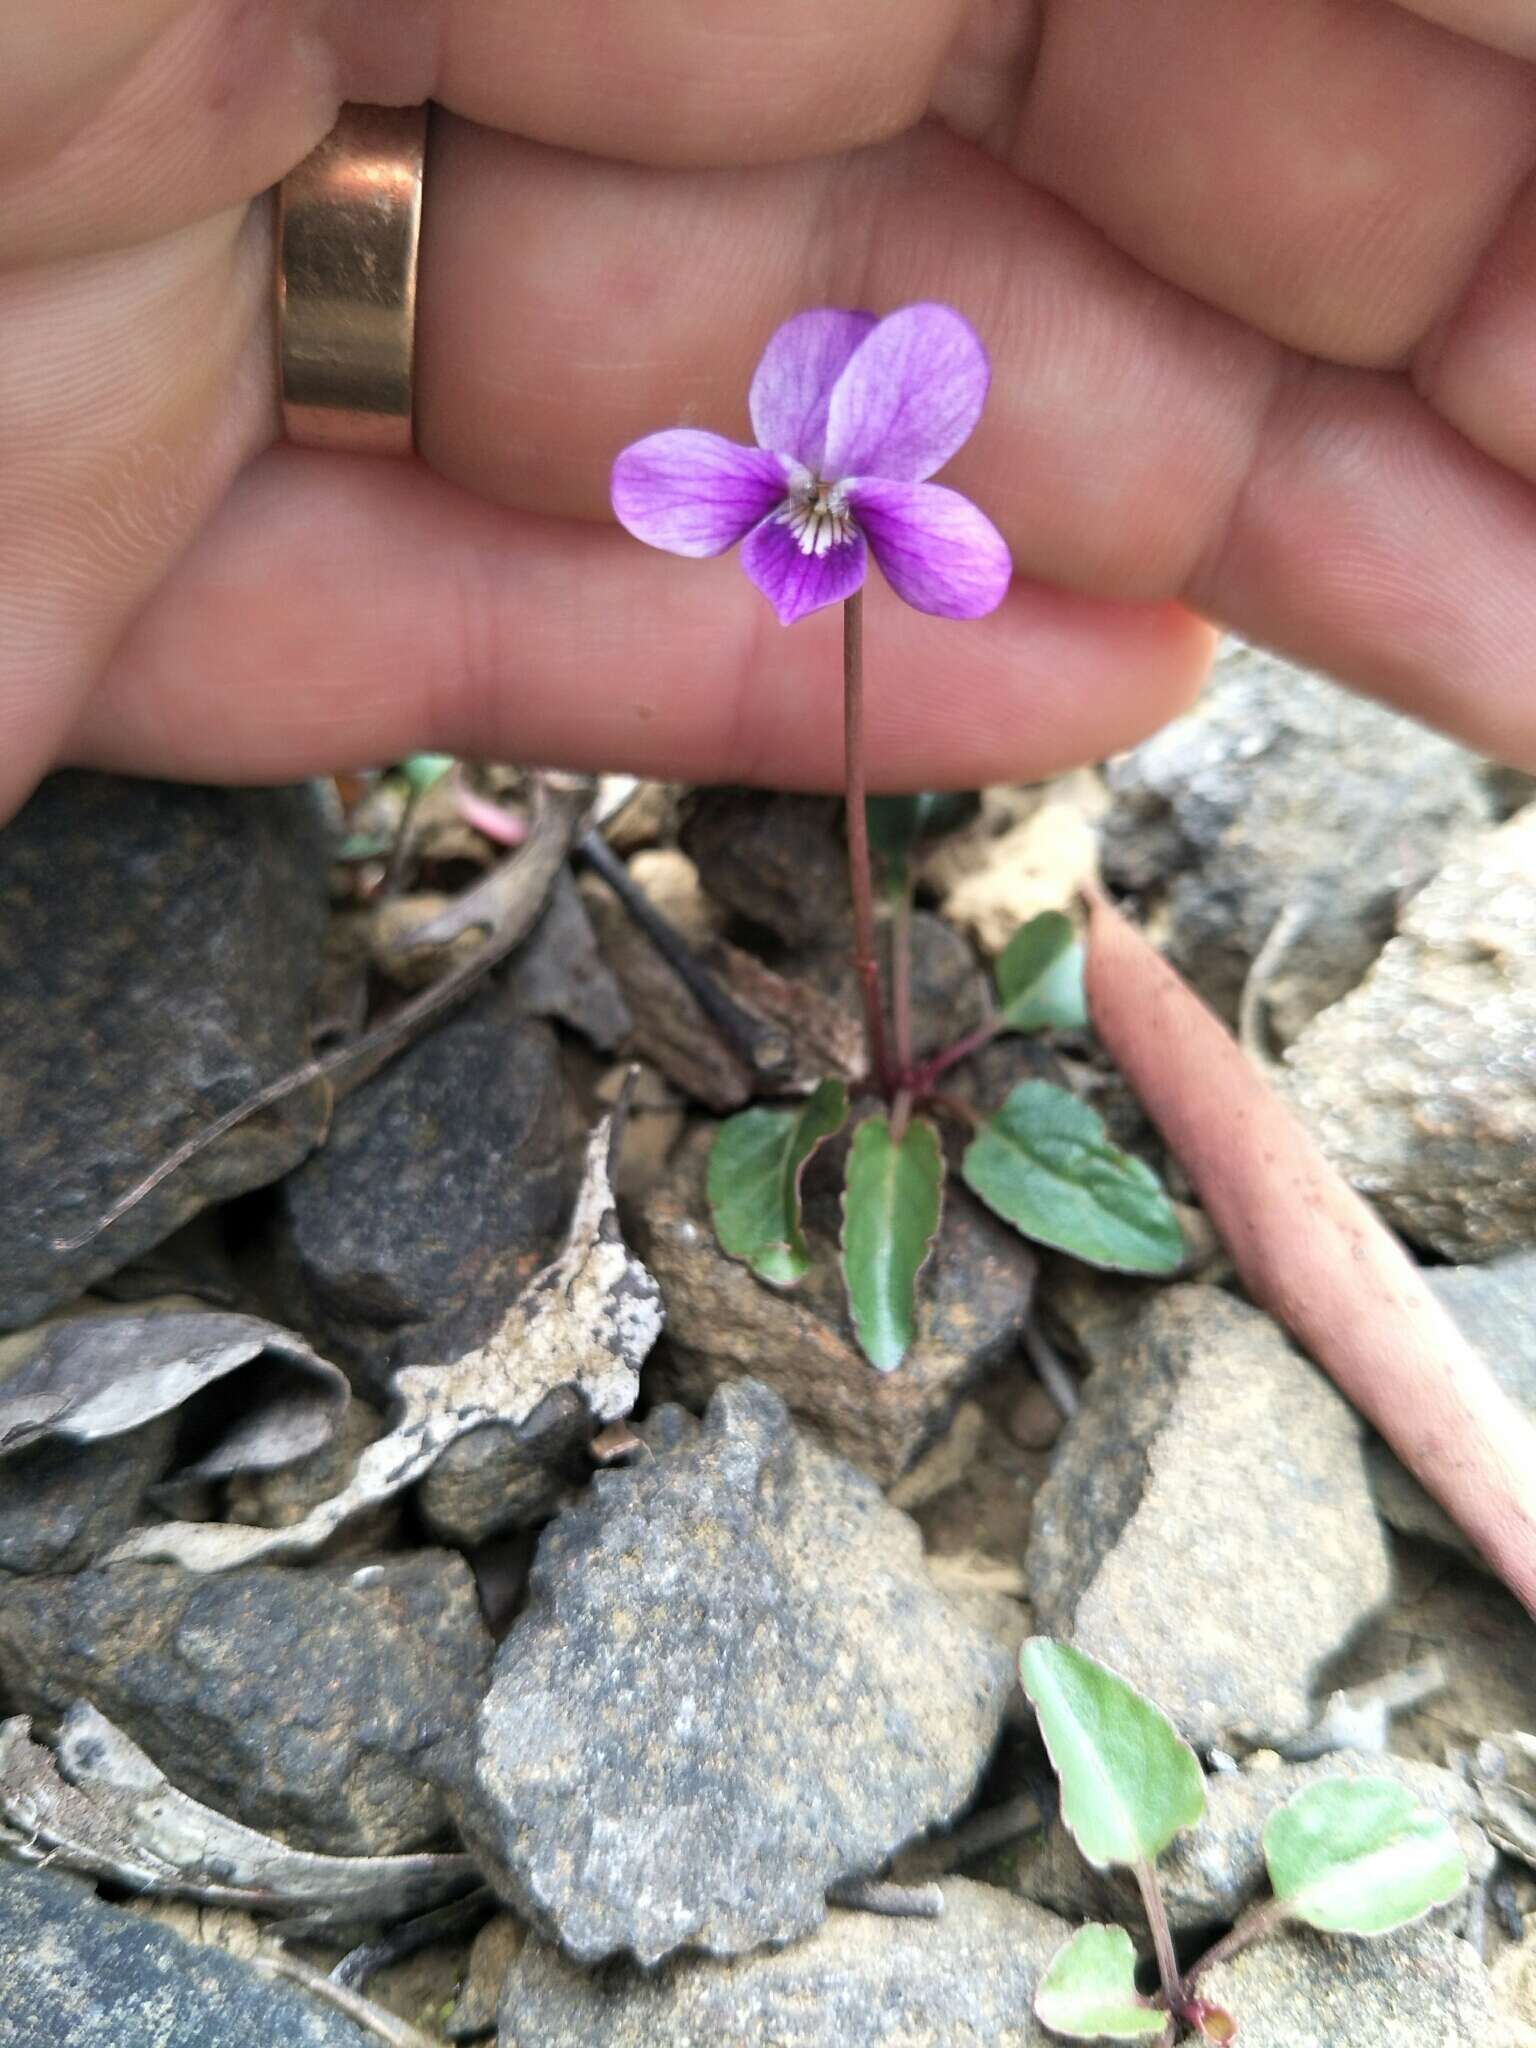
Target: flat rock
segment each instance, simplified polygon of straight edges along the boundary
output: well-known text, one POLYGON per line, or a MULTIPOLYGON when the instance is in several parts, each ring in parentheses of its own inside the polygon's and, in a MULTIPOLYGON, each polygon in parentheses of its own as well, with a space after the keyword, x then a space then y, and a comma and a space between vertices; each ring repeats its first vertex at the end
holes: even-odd
POLYGON ((1371 1939, 1330 1938, 1301 1929, 1259 1943, 1201 1981, 1201 1994, 1234 2015, 1243 2048, 1493 2048, 1504 2039, 1488 1972, 1469 1943, 1433 1922, 1415 1925, 1394 1936, 1371 1939))
POLYGON ((488 1336, 553 1246, 566 1192, 561 1079, 555 1040, 547 1026, 522 1017, 510 992, 493 989, 417 1043, 339 1107, 325 1147, 283 1183, 280 1258, 310 1305, 312 1320, 336 1350, 379 1390, 399 1364, 449 1362, 488 1336))
POLYGON ((1476 1261, 1536 1244, 1536 804, 1464 847, 1403 911, 1398 931, 1358 989, 1317 1017, 1287 1053, 1284 1090, 1339 1169, 1412 1241, 1455 1261, 1476 1261))
MULTIPOLYGON (((1536 1421, 1536 1251, 1508 1255, 1485 1266, 1430 1268, 1425 1277, 1480 1353, 1506 1392, 1536 1421)), ((1489 1566, 1381 1439, 1370 1440, 1367 1454, 1378 1507, 1385 1519, 1405 1535, 1426 1537, 1451 1547, 1486 1571, 1489 1566)))
POLYGON ((422 1551, 383 1564, 289 1568, 257 1566, 204 1576, 167 1565, 134 1564, 0 1584, 0 1688, 15 1710, 55 1719, 77 1697, 87 1698, 143 1747, 179 1788, 244 1822, 307 1849, 346 1855, 385 1854, 433 1845, 445 1826, 441 1798, 418 1768, 423 1750, 465 1725, 484 1692, 492 1646, 465 1561, 445 1552, 422 1551))
MULTIPOLYGON (((1406 1786, 1418 1803, 1453 1823, 1475 1880, 1486 1879, 1494 1863, 1491 1847, 1476 1822, 1477 1798, 1471 1786, 1452 1771, 1406 1758, 1341 1752, 1307 1763, 1289 1764, 1264 1751, 1241 1770, 1215 1773, 1207 1779, 1207 1813, 1198 1825, 1180 1833, 1157 1860, 1158 1881, 1175 1934, 1196 1936, 1235 1919, 1269 1888, 1261 1841, 1263 1825, 1277 1808, 1309 1786, 1328 1778, 1392 1777, 1406 1786)), ((1059 1818, 1019 1852, 1013 1881, 1022 1895, 1072 1919, 1109 1920, 1128 1925, 1144 1943, 1145 1927, 1137 1887, 1130 1873, 1100 1872, 1088 1864, 1059 1818)), ((1441 1909, 1455 1925, 1465 1913, 1465 1897, 1441 1909)))
POLYGON ((136 1914, 99 1902, 85 1884, 59 1873, 0 1866, 0 1978, 6 1990, 0 2009, 0 2048, 273 2048, 377 2048, 372 2036, 294 1986, 270 1978, 222 1948, 194 1944, 136 1914))
POLYGON ((1107 775, 1115 798, 1102 830, 1105 878, 1144 897, 1161 922, 1160 941, 1171 959, 1228 1021, 1236 1020, 1241 992, 1255 961, 1275 934, 1263 977, 1267 1023, 1276 1041, 1289 1044, 1317 1012, 1352 989, 1391 934, 1398 903, 1434 875, 1450 843, 1495 816, 1493 795, 1478 757, 1423 727, 1264 652, 1228 640, 1196 708, 1111 765, 1107 775))
POLYGON ((73 772, 51 776, 0 835, 0 1127, 5 1133, 5 1174, 0 1185, 0 1328, 23 1327, 136 1257, 209 1204, 274 1180, 308 1152, 324 1128, 322 1092, 312 1087, 238 1127, 175 1173, 120 1221, 76 1252, 56 1251, 54 1241, 83 1231, 178 1145, 309 1056, 308 1015, 320 973, 328 908, 328 827, 312 790, 216 790, 73 772))
POLYGON ((816 1933, 788 1948, 729 1961, 683 1958, 650 1975, 620 1966, 584 1973, 543 1942, 528 1943, 509 1973, 502 2000, 499 2048, 728 2048, 750 2043, 759 2048, 1001 2048, 1046 2048, 1050 2038, 1031 2015, 1035 1987, 1051 1956, 1072 1931, 1054 1916, 988 1887, 953 1878, 944 1885, 944 1912, 936 1920, 898 1919, 835 1909, 816 1933))
POLYGON ((956 1814, 975 1791, 1015 1681, 1010 1658, 994 1637, 945 1600, 929 1579, 915 1526, 847 1464, 796 1432, 780 1399, 747 1382, 720 1390, 701 1425, 666 1408, 648 1425, 654 1455, 628 1469, 598 1473, 586 1498, 545 1530, 530 1581, 529 1604, 500 1648, 491 1689, 462 1748, 441 1758, 461 1827, 504 1898, 532 1925, 582 1963, 627 1953, 648 1966, 684 1946, 719 1955, 795 1939, 823 1921, 828 1887, 879 1868, 901 1843, 956 1814))
POLYGON ((689 794, 682 807, 680 834, 682 849, 695 864, 707 893, 730 912, 757 924, 791 947, 812 946, 849 930, 851 914, 841 803, 838 799, 741 788, 704 788, 689 794))
POLYGON ((942 1432, 967 1389, 1017 1352, 1029 1311, 1036 1261, 1029 1247, 957 1184, 947 1187, 941 1235, 920 1279, 917 1338, 898 1372, 874 1372, 856 1344, 839 1268, 840 1168, 832 1146, 811 1163, 805 1182, 805 1224, 813 1265, 803 1281, 791 1291, 770 1287, 719 1249, 709 1218, 703 1185, 713 1131, 704 1128, 685 1142, 644 1203, 639 1231, 641 1252, 661 1286, 667 1314, 668 1348, 660 1384, 690 1405, 700 1405, 717 1386, 750 1376, 775 1389, 802 1420, 883 1485, 904 1473, 942 1432))
POLYGON ((1119 1358, 1101 1363, 1086 1381, 1081 1412, 1063 1433, 1051 1474, 1037 1496, 1026 1566, 1039 1630, 1071 1640, 1150 1694, 1199 1748, 1278 1743, 1311 1725, 1311 1695, 1322 1667, 1387 1600, 1391 1583, 1387 1547, 1368 1485, 1359 1420, 1320 1372, 1293 1350, 1272 1320, 1212 1287, 1178 1286, 1163 1290, 1129 1325, 1119 1358))

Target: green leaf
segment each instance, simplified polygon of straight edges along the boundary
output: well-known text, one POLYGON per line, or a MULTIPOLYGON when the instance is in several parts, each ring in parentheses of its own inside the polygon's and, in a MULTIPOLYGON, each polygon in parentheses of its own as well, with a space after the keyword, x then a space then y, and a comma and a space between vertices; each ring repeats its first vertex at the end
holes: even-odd
POLYGON ((800 1225, 800 1184, 804 1166, 821 1143, 842 1128, 847 1112, 847 1091, 842 1081, 828 1077, 797 1107, 784 1109, 753 1107, 722 1123, 711 1148, 706 1175, 706 1195, 719 1244, 728 1255, 745 1261, 760 1278, 786 1286, 803 1277, 810 1259, 800 1225))
POLYGON ((1083 952, 1070 919, 1060 912, 1043 912, 1016 930, 994 966, 999 1003, 1007 1028, 1025 1033, 1043 1029, 1082 1030, 1088 1021, 1083 982, 1083 952))
POLYGON ((1334 1778, 1308 1787, 1271 1815, 1263 1830, 1264 1851, 1275 1896, 1290 1916, 1327 1932, 1368 1935, 1389 1932, 1455 1896, 1468 1880, 1464 1857, 1449 1822, 1417 1805, 1409 1789, 1388 1778, 1334 1778))
POLYGON ((945 835, 969 823, 979 809, 979 798, 975 792, 946 792, 869 798, 866 802, 866 821, 872 849, 883 858, 903 860, 921 841, 945 835))
POLYGON ((939 1228, 944 1163, 936 1131, 926 1120, 912 1120, 899 1142, 893 1138, 888 1118, 877 1113, 856 1127, 849 1153, 843 1207, 842 1251, 844 1276, 857 1335, 865 1355, 878 1371, 897 1368, 913 1338, 915 1322, 915 1282, 939 1228))
POLYGON ((1149 1273, 1169 1272, 1183 1260, 1184 1247, 1176 1217, 1154 1174, 1140 1161, 1112 1146, 1098 1114, 1066 1091, 1045 1082, 1029 1081, 1014 1087, 1001 1110, 982 1127, 963 1155, 961 1170, 966 1183, 990 1207, 1025 1236, 1110 1270, 1149 1273))
POLYGON ((406 758, 401 765, 401 770, 414 795, 420 796, 446 773, 454 764, 454 757, 445 754, 419 753, 406 758))
POLYGON ((1204 1780, 1199 1761, 1166 1716, 1133 1687, 1083 1652, 1047 1637, 1027 1640, 1019 1657, 1022 1683, 1036 1713, 1050 1759, 1061 1783, 1061 1815, 1087 1860, 1099 1868, 1150 1863, 1179 1831, 1197 1823, 1206 1808, 1204 1780))
POLYGON ((1116 1926, 1089 1924, 1080 1929, 1054 1956, 1036 1990, 1034 2008, 1037 2018, 1051 2031, 1069 2038, 1127 2040, 1162 2037, 1168 2029, 1168 2015, 1150 2006, 1137 1992, 1135 1981, 1135 1954, 1129 1933, 1116 1926))

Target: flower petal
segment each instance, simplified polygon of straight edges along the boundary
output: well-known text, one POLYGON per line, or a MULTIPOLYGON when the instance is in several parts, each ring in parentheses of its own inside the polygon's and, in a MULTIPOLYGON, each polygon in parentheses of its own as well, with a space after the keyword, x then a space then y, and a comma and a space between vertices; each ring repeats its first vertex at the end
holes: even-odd
POLYGON ((783 520, 768 517, 748 537, 742 550, 742 565, 753 582, 771 601, 781 624, 788 626, 815 610, 848 597, 863 584, 866 571, 866 546, 862 535, 856 532, 829 547, 825 554, 805 553, 783 520))
POLYGON ((949 307, 925 302, 904 308, 881 320, 851 358, 833 390, 830 400, 823 476, 838 480, 858 473, 914 482, 931 476, 957 451, 975 427, 985 400, 990 374, 986 352, 970 324, 949 307))
POLYGON ((801 313, 779 327, 767 344, 752 381, 749 403, 753 429, 760 445, 798 462, 814 474, 823 474, 828 403, 834 386, 857 347, 877 324, 872 314, 823 307, 801 313))
POLYGON ((927 483, 897 483, 880 476, 848 478, 842 488, 882 572, 901 598, 920 611, 955 618, 976 618, 991 612, 1002 602, 1012 574, 1008 546, 988 518, 964 496, 946 487, 927 483))
POLYGON ((718 556, 742 538, 786 493, 786 470, 777 456, 698 429, 674 429, 649 436, 622 450, 613 466, 610 491, 614 514, 629 532, 649 544, 685 557, 718 556))

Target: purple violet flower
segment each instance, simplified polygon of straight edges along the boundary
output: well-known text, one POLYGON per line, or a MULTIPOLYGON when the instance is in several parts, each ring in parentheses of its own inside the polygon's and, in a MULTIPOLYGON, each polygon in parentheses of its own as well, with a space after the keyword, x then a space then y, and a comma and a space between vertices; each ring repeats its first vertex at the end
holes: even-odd
POLYGON ((990 378, 986 353, 971 326, 950 307, 923 302, 884 317, 829 308, 801 312, 770 338, 752 381, 749 404, 757 447, 743 446, 711 432, 683 428, 652 434, 622 451, 612 469, 611 500, 620 524, 648 544, 685 556, 709 558, 743 541, 743 568, 787 625, 860 589, 870 551, 897 594, 918 610, 955 618, 979 618, 1001 603, 1012 571, 1007 545, 990 521, 961 494, 927 481, 965 442, 980 416, 990 378))

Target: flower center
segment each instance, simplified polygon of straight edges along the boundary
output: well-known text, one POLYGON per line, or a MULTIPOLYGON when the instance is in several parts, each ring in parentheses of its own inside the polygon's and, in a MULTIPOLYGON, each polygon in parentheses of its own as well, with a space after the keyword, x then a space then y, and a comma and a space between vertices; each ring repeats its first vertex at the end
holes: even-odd
POLYGON ((855 524, 840 485, 826 483, 806 470, 792 476, 789 494, 775 517, 785 524, 803 552, 808 555, 823 556, 834 546, 849 541, 855 531, 855 524))

